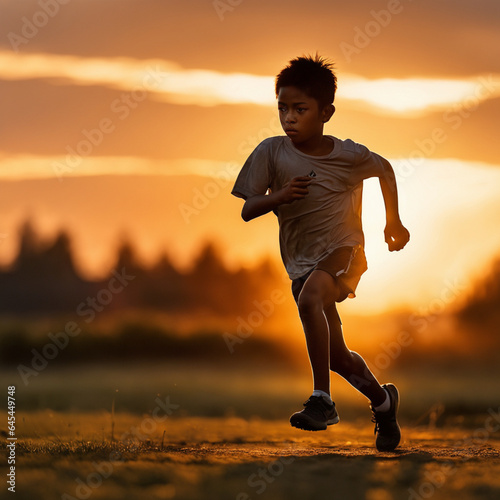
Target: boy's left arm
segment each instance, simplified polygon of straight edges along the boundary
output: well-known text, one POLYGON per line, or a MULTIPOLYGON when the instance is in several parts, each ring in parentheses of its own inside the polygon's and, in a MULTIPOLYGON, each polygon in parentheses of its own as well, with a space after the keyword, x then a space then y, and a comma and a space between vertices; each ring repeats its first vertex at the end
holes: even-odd
POLYGON ((398 251, 404 248, 410 238, 409 232, 403 225, 400 219, 398 205, 398 195, 395 175, 392 167, 388 161, 383 158, 384 174, 379 177, 380 184, 384 201, 386 213, 386 226, 384 231, 385 241, 388 245, 390 251, 398 251))

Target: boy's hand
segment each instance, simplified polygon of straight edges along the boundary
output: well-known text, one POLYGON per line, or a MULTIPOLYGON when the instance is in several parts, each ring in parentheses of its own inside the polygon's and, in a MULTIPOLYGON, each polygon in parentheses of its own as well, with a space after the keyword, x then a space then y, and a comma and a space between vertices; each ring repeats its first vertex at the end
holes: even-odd
POLYGON ((265 214, 271 211, 275 211, 277 207, 284 204, 288 204, 306 197, 308 193, 308 186, 314 180, 308 176, 300 176, 294 178, 286 184, 278 191, 267 194, 257 195, 246 198, 242 211, 242 216, 243 220, 248 221, 265 214))
POLYGON ((294 178, 286 184, 284 186, 280 191, 282 204, 288 204, 294 201, 302 199, 306 197, 308 193, 308 187, 313 181, 312 177, 306 176, 300 176, 294 178))
POLYGON ((400 220, 396 221, 387 223, 384 231, 385 241, 388 245, 389 251, 398 251, 404 248, 410 239, 410 235, 408 230, 404 227, 400 220))

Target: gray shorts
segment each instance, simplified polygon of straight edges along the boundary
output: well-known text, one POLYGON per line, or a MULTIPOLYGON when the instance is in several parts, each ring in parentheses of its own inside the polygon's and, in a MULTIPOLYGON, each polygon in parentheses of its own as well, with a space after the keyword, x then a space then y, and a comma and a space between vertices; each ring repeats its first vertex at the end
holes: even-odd
POLYGON ((311 270, 302 277, 292 280, 292 291, 295 301, 298 302, 299 295, 306 281, 313 271, 318 270, 323 270, 332 276, 340 286, 341 292, 337 302, 341 302, 347 298, 354 298, 356 289, 362 275, 367 269, 367 264, 364 251, 362 245, 358 245, 354 247, 347 246, 338 248, 334 250, 311 270))

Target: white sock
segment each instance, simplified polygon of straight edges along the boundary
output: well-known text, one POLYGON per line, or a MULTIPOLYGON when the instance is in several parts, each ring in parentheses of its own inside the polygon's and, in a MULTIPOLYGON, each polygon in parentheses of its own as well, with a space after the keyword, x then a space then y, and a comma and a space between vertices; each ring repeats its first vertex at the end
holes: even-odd
POLYGON ((321 396, 327 403, 332 404, 332 401, 330 395, 324 391, 320 390, 314 390, 312 396, 321 396))
POLYGON ((380 405, 376 407, 373 407, 373 411, 374 410, 377 412, 385 412, 389 411, 390 407, 390 397, 388 392, 384 387, 384 391, 386 392, 386 398, 384 402, 380 405))

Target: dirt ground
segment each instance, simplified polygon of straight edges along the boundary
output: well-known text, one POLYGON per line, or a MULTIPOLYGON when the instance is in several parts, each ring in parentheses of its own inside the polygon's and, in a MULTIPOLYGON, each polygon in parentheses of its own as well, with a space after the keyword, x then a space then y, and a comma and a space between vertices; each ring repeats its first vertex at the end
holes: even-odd
POLYGON ((495 412, 455 421, 438 428, 403 426, 403 440, 396 452, 380 453, 374 449, 373 424, 365 420, 342 422, 323 432, 310 433, 291 428, 286 420, 274 421, 256 419, 175 417, 162 414, 138 415, 127 414, 31 412, 19 415, 16 451, 16 496, 9 493, 5 485, 0 498, 35 499, 63 499, 134 500, 138 499, 233 500, 269 499, 276 500, 314 499, 365 500, 420 500, 424 499, 497 500, 500 495, 500 420, 495 412))

